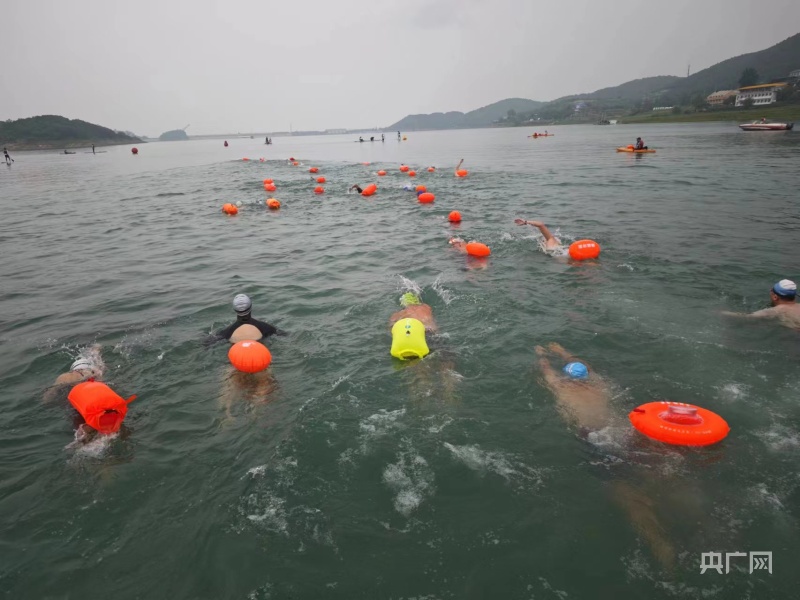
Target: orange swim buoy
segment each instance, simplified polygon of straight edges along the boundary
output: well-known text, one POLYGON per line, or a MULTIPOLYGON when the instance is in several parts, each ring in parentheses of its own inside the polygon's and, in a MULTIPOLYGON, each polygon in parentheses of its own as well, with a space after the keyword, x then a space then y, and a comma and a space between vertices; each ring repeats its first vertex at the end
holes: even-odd
POLYGON ((466 250, 469 255, 477 257, 488 257, 491 253, 490 248, 483 243, 475 242, 471 242, 466 245, 466 250))
POLYGON ((295 161, 291 163, 293 164, 291 165, 295 166, 299 166, 299 162, 295 161))
POLYGON ((249 161, 250 159, 246 157, 241 159, 243 160, 241 161, 249 161))
POLYGON ((135 147, 131 149, 131 151, 133 155, 137 155, 138 153, 138 148, 135 147))
POLYGON ((571 244, 568 251, 571 258, 580 261, 590 259, 596 259, 599 255, 601 251, 601 246, 592 240, 585 239, 583 240, 579 240, 571 244))
POLYGON ((427 168, 428 173, 429 172, 435 172, 435 167, 431 167, 433 166, 427 168))
POLYGON ((321 184, 326 182, 326 178, 323 176, 321 176, 316 179, 316 182, 321 184))
POLYGON ((724 419, 711 411, 690 404, 668 401, 656 401, 639 406, 629 414, 630 421, 637 430, 649 437, 669 444, 691 446, 704 446, 716 443, 725 438, 731 429, 724 419))
POLYGON ((101 433, 110 434, 118 431, 124 419, 128 409, 128 403, 134 400, 136 396, 131 396, 127 400, 118 395, 106 384, 90 379, 73 387, 68 396, 69 402, 81 415, 87 424, 101 433))
POLYGON ((368 166, 371 164, 368 162, 362 162, 361 164, 364 166, 368 166))
POLYGON ((377 189, 377 185, 373 183, 374 184, 370 184, 363 189, 362 194, 364 196, 369 196, 374 195, 377 189))
POLYGON ((309 167, 309 172, 312 173, 316 173, 320 170, 316 167, 311 167, 310 169, 309 167))
POLYGON ((265 184, 265 186, 264 187, 267 192, 272 192, 276 191, 277 188, 276 187, 274 184, 270 183, 271 184, 265 184))
POLYGON ((270 365, 272 360, 272 355, 266 346, 257 341, 252 341, 248 340, 239 342, 233 345, 228 352, 228 358, 231 363, 237 370, 248 373, 254 373, 262 371, 270 365))
POLYGON ((427 190, 426 186, 424 185, 417 185, 415 189, 416 192, 426 192, 427 190))
POLYGON ((269 178, 265 178, 263 182, 265 186, 266 185, 272 184, 274 183, 273 179, 269 178))
POLYGON ((321 194, 325 191, 323 187, 319 186, 318 186, 314 189, 314 193, 317 194, 321 194))
POLYGON ((419 193, 418 199, 419 203, 430 203, 434 202, 435 198, 434 194, 429 192, 425 192, 420 194, 419 193))
POLYGON ((448 220, 452 223, 460 223, 462 219, 459 211, 451 211, 448 216, 448 220))
POLYGON ((469 172, 467 170, 461 169, 457 171, 456 172, 456 176, 462 178, 467 176, 469 172))
POLYGON ((271 198, 266 201, 266 206, 270 209, 272 210, 276 210, 280 208, 281 204, 278 200, 274 198, 271 198))
POLYGON ((402 172, 407 172, 411 169, 409 167, 405 165, 401 165, 399 169, 402 172))
POLYGON ((631 150, 634 150, 635 148, 636 147, 632 144, 629 144, 628 146, 627 144, 627 148, 631 150))
POLYGON ((387 174, 385 170, 379 170, 377 173, 378 176, 385 176, 387 174))
POLYGON ((235 215, 238 213, 238 209, 234 204, 230 203, 227 203, 222 206, 222 212, 229 215, 235 215))
POLYGON ((408 174, 410 177, 414 177, 416 176, 416 172, 412 170, 408 172, 408 174))

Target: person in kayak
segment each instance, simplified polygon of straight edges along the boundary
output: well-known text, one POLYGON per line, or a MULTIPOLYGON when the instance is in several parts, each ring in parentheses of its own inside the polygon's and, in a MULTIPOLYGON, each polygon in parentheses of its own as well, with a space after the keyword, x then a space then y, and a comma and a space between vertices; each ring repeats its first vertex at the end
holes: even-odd
POLYGON ((800 304, 796 304, 797 287, 795 282, 787 279, 783 279, 774 285, 770 292, 771 307, 751 313, 738 313, 726 311, 722 313, 727 316, 754 318, 772 318, 777 319, 780 324, 789 327, 793 329, 800 330, 800 304))
POLYGON ((635 150, 644 150, 648 149, 648 147, 644 145, 644 143, 641 137, 637 137, 636 143, 634 146, 635 150))
POLYGON ((232 303, 237 317, 235 322, 215 335, 215 340, 227 339, 232 345, 240 341, 249 340, 257 341, 272 335, 286 335, 286 333, 272 325, 255 319, 251 317, 252 302, 248 295, 242 294, 237 294, 232 303))
POLYGON ((515 219, 515 223, 518 225, 530 225, 537 228, 545 238, 544 247, 545 250, 553 250, 558 249, 562 245, 559 239, 552 234, 543 222, 539 221, 529 221, 521 219, 515 219))

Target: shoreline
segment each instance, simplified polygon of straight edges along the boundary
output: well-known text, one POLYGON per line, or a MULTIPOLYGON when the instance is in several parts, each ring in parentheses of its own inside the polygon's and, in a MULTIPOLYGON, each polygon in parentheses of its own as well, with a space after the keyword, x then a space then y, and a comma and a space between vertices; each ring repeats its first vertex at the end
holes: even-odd
POLYGON ((33 151, 46 150, 55 150, 74 149, 87 149, 91 152, 92 144, 94 143, 95 148, 111 146, 138 144, 148 143, 138 139, 128 141, 121 141, 105 140, 92 142, 91 140, 54 141, 32 142, 8 142, 2 144, 11 152, 33 151))

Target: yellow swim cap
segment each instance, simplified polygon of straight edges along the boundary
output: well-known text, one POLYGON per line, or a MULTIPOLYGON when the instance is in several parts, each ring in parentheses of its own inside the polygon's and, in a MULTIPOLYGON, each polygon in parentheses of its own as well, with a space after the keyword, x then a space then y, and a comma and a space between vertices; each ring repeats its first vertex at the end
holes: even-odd
POLYGON ((430 352, 426 342, 424 325, 421 321, 411 318, 397 320, 391 329, 392 337, 391 355, 396 358, 403 360, 411 358, 422 358, 430 352))

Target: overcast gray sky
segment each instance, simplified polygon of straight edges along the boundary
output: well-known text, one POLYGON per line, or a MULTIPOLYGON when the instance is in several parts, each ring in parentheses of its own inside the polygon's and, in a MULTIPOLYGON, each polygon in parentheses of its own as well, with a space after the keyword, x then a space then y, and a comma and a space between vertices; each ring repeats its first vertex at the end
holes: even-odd
POLYGON ((0 69, 0 119, 56 113, 150 136, 191 123, 190 134, 288 130, 387 126, 408 114, 454 110, 467 111, 509 97, 549 100, 654 75, 684 75, 690 60, 693 72, 738 54, 764 49, 800 31, 800 0, 551 0, 285 0, 1 0, 0 35, 5 60, 0 69))

